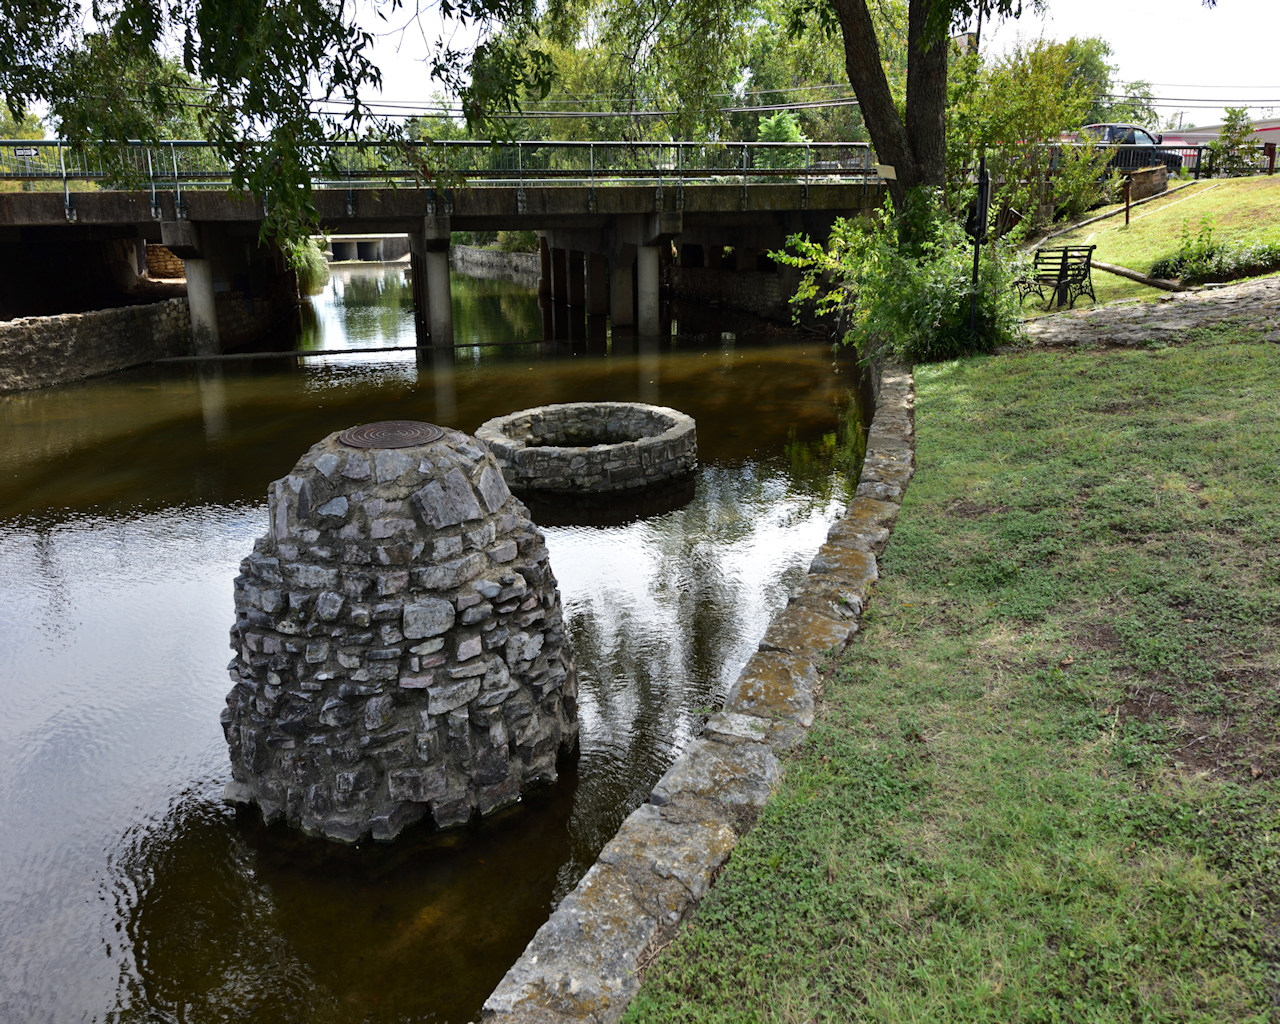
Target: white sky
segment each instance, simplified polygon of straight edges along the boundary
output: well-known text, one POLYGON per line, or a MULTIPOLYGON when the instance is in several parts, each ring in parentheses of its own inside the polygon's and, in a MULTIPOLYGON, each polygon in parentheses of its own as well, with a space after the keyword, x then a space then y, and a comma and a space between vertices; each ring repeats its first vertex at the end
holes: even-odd
POLYGON ((1217 8, 1205 8, 1199 0, 1049 0, 1046 14, 1040 18, 1028 9, 1021 19, 997 24, 993 31, 983 28, 983 49, 1001 51, 1017 40, 1041 37, 1062 41, 1072 37, 1101 37, 1111 45, 1120 81, 1145 80, 1152 84, 1162 119, 1185 110, 1185 124, 1211 125, 1223 121, 1223 106, 1248 106, 1253 117, 1280 116, 1280 0, 1219 0, 1217 8))
MULTIPOLYGON (((1100 36, 1111 45, 1120 81, 1143 79, 1151 83, 1162 120, 1184 110, 1186 126, 1221 123, 1224 105, 1249 106, 1253 117, 1280 116, 1280 0, 1220 0, 1216 8, 1205 8, 1199 0, 1048 0, 1046 14, 1037 17, 1026 0, 1027 11, 1019 20, 983 26, 983 50, 989 53, 1004 50, 1020 39, 1100 36)), ((383 22, 371 17, 362 19, 369 30, 379 35, 377 57, 384 76, 382 99, 420 106, 440 87, 429 79, 420 58, 426 53, 424 35, 433 40, 440 33, 433 3, 418 23, 403 33, 385 34, 406 20, 403 10, 383 22)), ((464 44, 469 37, 459 32, 454 44, 464 44)))

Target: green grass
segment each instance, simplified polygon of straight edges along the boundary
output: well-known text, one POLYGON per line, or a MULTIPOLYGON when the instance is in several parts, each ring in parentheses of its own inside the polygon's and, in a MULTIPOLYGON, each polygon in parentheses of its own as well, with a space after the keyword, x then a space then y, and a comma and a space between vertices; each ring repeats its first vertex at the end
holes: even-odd
POLYGON ((829 681, 817 725, 787 764, 783 782, 689 924, 649 970, 627 1021, 1232 1022, 1280 1021, 1280 458, 1280 346, 1256 343, 1238 332, 1204 329, 1176 347, 1142 351, 1040 351, 917 368, 918 462, 863 630, 829 681))
MULTIPOLYGON (((1095 259, 1148 274, 1155 260, 1176 251, 1185 224, 1194 234, 1203 218, 1209 218, 1214 226, 1214 239, 1224 242, 1258 241, 1280 244, 1280 176, 1203 181, 1132 209, 1130 225, 1125 226, 1122 214, 1052 239, 1051 245, 1096 244, 1095 259)), ((1163 292, 1096 269, 1091 274, 1099 304, 1131 299, 1157 299, 1163 292)), ((1028 315, 1038 315, 1031 302, 1025 306, 1028 315)), ((1076 308, 1088 308, 1088 298, 1076 302, 1076 308)))

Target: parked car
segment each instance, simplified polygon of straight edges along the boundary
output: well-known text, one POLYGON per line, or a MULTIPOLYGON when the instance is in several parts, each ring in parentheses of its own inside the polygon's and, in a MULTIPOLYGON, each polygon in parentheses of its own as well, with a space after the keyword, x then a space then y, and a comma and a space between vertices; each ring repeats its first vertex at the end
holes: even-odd
POLYGON ((1081 135, 1088 137, 1099 143, 1113 145, 1118 147, 1108 163, 1122 170, 1129 170, 1162 164, 1172 173, 1179 171, 1183 164, 1182 156, 1171 149, 1161 148, 1164 136, 1131 124, 1103 123, 1087 125, 1081 130, 1081 135))

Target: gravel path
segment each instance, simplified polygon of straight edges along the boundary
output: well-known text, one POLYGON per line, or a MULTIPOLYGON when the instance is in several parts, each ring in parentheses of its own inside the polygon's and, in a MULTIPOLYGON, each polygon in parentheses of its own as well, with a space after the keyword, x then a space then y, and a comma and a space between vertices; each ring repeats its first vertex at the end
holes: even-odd
POLYGON ((1280 276, 1168 295, 1155 302, 1129 302, 1055 314, 1035 319, 1027 324, 1027 334, 1032 344, 1038 346, 1097 345, 1117 346, 1140 346, 1157 340, 1176 341, 1180 333, 1190 329, 1226 322, 1243 327, 1255 326, 1265 340, 1280 343, 1280 276))

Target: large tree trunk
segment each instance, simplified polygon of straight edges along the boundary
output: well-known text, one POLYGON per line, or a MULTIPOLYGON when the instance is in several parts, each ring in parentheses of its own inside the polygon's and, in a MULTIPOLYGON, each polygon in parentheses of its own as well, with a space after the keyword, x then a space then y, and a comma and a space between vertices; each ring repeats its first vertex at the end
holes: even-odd
POLYGON ((884 71, 879 46, 866 0, 830 0, 842 30, 846 56, 846 70, 880 162, 893 166, 895 177, 888 184, 896 207, 901 208, 905 192, 917 185, 942 185, 945 179, 945 118, 947 51, 945 39, 926 47, 925 24, 931 6, 940 0, 910 0, 908 20, 908 67, 905 119, 898 114, 884 71))

